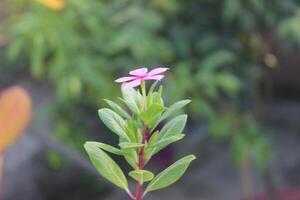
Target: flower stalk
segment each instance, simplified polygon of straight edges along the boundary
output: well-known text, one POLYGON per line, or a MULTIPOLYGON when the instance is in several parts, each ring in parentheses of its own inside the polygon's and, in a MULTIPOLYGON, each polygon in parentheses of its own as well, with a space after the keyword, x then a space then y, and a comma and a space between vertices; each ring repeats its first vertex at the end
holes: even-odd
MULTIPOLYGON (((144 146, 139 149, 138 158, 138 168, 139 170, 143 170, 146 163, 145 158, 145 151, 144 146)), ((139 181, 136 184, 136 200, 142 200, 143 198, 143 182, 139 181)), ((144 125, 142 132, 142 144, 145 145, 147 140, 148 132, 147 128, 148 129, 146 125, 144 125)))

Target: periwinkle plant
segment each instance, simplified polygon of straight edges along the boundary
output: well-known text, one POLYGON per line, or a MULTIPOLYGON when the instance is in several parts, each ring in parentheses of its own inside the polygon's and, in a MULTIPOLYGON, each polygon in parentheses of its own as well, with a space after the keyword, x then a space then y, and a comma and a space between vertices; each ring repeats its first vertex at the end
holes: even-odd
POLYGON ((188 116, 184 114, 173 116, 182 108, 190 102, 190 100, 183 100, 175 103, 169 107, 166 107, 162 98, 163 87, 161 85, 157 91, 156 89, 158 82, 164 77, 163 73, 169 68, 156 68, 149 72, 146 67, 129 72, 133 76, 119 78, 115 81, 122 83, 122 98, 120 98, 126 108, 130 110, 129 112, 117 104, 109 100, 105 100, 110 108, 103 108, 98 110, 100 118, 107 127, 119 137, 119 146, 118 148, 99 142, 86 142, 84 146, 93 164, 99 173, 105 178, 126 191, 132 200, 142 200, 147 193, 167 187, 174 183, 184 174, 191 162, 196 157, 193 155, 188 155, 179 160, 155 176, 152 172, 144 169, 154 155, 170 144, 180 140, 185 136, 182 132, 185 126, 188 116), (132 168, 128 175, 136 181, 136 185, 135 196, 129 189, 127 179, 123 172, 116 162, 107 155, 105 151, 116 155, 123 156, 132 168), (146 92, 146 80, 157 80, 146 92), (159 123, 169 120, 161 130, 156 130, 159 123), (145 182, 149 183, 143 192, 143 186, 145 182), (140 89, 133 89, 140 85, 140 89))

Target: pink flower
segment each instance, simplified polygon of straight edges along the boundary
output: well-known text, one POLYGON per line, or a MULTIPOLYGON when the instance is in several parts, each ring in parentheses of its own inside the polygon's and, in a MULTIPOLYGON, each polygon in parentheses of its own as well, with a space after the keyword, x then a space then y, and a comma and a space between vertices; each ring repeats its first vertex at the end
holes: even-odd
POLYGON ((129 74, 133 76, 130 76, 122 77, 115 80, 115 82, 122 83, 124 83, 124 88, 132 88, 137 86, 141 84, 142 80, 160 80, 165 76, 161 74, 169 69, 167 68, 156 68, 152 70, 149 73, 147 68, 141 68, 129 72, 129 74))

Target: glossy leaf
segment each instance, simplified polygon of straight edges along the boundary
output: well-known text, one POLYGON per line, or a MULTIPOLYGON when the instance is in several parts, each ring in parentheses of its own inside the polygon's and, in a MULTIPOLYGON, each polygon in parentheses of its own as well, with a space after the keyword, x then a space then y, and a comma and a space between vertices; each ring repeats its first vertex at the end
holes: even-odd
POLYGON ((99 109, 98 113, 99 113, 100 118, 107 127, 113 132, 129 141, 129 138, 124 130, 124 128, 126 125, 126 123, 123 118, 121 118, 118 114, 111 110, 106 108, 102 108, 104 109, 99 109))
POLYGON ((160 120, 157 120, 152 128, 152 130, 161 122, 166 119, 177 113, 178 111, 191 102, 191 100, 182 100, 180 101, 179 101, 173 104, 168 108, 166 110, 161 116, 159 119, 160 120))
POLYGON ((180 115, 174 118, 165 125, 160 132, 160 134, 158 136, 158 140, 164 139, 174 135, 182 133, 183 130, 185 126, 187 119, 187 115, 180 115))
POLYGON ((130 118, 130 115, 122 108, 117 104, 112 101, 105 99, 104 99, 105 101, 116 113, 125 118, 130 118))
POLYGON ((133 89, 132 88, 124 89, 122 86, 122 90, 123 98, 120 99, 128 106, 128 107, 132 112, 138 114, 140 111, 138 104, 138 103, 137 99, 138 101, 137 92, 133 89))
POLYGON ((158 81, 155 81, 151 86, 148 92, 147 100, 147 104, 150 105, 153 103, 153 94, 154 90, 158 83, 158 81))
POLYGON ((149 126, 150 125, 151 125, 154 120, 158 118, 157 117, 165 110, 165 107, 159 104, 155 103, 151 105, 146 111, 142 112, 140 116, 142 120, 143 120, 145 124, 149 126))
POLYGON ((152 155, 156 154, 158 152, 170 144, 180 140, 184 138, 185 135, 183 134, 178 134, 176 135, 162 139, 158 141, 158 142, 153 145, 153 148, 152 155))
MULTIPOLYGON (((122 148, 121 146, 124 157, 127 162, 133 169, 137 169, 138 157, 138 156, 137 152, 135 148, 122 148)), ((126 139, 120 138, 119 138, 119 144, 125 143, 129 143, 124 140, 126 139)))
POLYGON ((151 147, 157 140, 159 133, 159 131, 155 131, 151 136, 148 142, 148 143, 151 147))
POLYGON ((154 174, 152 172, 145 170, 134 170, 129 173, 129 174, 132 178, 141 183, 150 181, 154 178, 154 174))
POLYGON ((191 100, 183 100, 179 101, 173 104, 163 113, 161 117, 160 122, 166 119, 171 116, 177 112, 185 106, 191 102, 191 100))
POLYGON ((148 94, 154 93, 153 92, 158 83, 158 81, 155 81, 151 86, 148 92, 148 94))
POLYGON ((144 144, 138 143, 123 142, 119 144, 120 147, 125 149, 128 148, 139 148, 144 146, 144 144))
POLYGON ((113 183, 117 186, 127 191, 128 193, 128 183, 126 178, 123 172, 115 161, 114 161, 103 151, 99 148, 94 143, 86 142, 84 146, 84 147, 88 154, 94 166, 101 175, 109 181, 113 183))
POLYGON ((121 150, 110 145, 99 142, 91 142, 91 141, 87 143, 92 144, 108 152, 118 155, 123 155, 122 150, 121 150))
POLYGON ((181 159, 176 162, 164 170, 160 173, 150 182, 145 191, 144 195, 149 192, 152 191, 162 189, 169 186, 177 181, 184 173, 187 169, 190 164, 196 157, 193 155, 188 155, 181 159))
POLYGON ((137 169, 138 156, 135 149, 131 148, 125 148, 124 150, 123 148, 124 157, 127 162, 133 169, 137 169))

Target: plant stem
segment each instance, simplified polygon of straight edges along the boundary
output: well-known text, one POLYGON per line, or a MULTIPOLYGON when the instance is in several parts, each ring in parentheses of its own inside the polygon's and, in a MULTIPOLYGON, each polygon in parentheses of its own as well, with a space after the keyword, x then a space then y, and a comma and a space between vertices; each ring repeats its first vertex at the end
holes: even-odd
MULTIPOLYGON (((143 169, 146 163, 144 156, 145 153, 144 148, 145 147, 141 147, 138 153, 138 158, 139 156, 138 163, 138 169, 141 170, 143 169)), ((136 200, 142 200, 143 198, 143 183, 141 182, 137 182, 136 185, 136 200)), ((147 135, 148 133, 147 126, 144 126, 143 130, 142 131, 142 144, 145 144, 147 140, 147 135)))
POLYGON ((144 97, 146 101, 146 84, 144 80, 141 81, 141 88, 143 97, 144 95, 144 97))
POLYGON ((136 200, 136 199, 130 191, 129 190, 128 194, 131 200, 136 200))
POLYGON ((144 98, 144 108, 142 109, 146 109, 147 105, 147 97, 146 88, 146 84, 144 80, 142 80, 141 85, 142 94, 144 98))
POLYGON ((136 200, 142 200, 142 183, 139 183, 139 181, 136 185, 136 200))
POLYGON ((244 162, 241 171, 242 169, 241 177, 242 183, 242 199, 244 200, 248 200, 252 199, 253 190, 252 185, 253 187, 252 172, 253 172, 251 160, 249 153, 248 153, 244 162))

